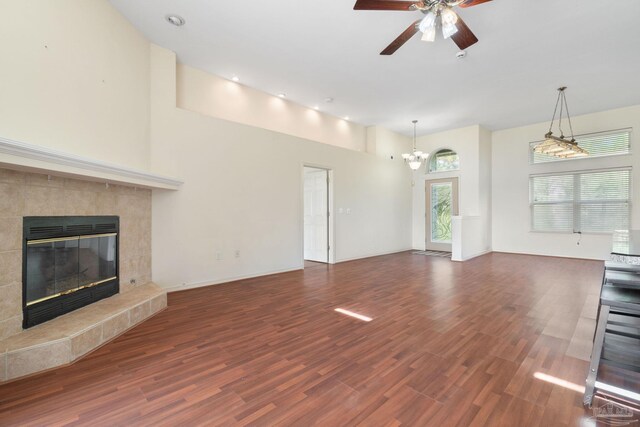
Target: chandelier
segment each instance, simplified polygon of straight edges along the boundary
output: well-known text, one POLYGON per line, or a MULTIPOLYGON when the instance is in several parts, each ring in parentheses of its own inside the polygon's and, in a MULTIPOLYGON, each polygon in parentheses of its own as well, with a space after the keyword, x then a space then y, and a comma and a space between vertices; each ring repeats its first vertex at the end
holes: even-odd
POLYGON ((416 130, 417 120, 413 120, 413 149, 412 153, 407 153, 401 154, 404 160, 412 170, 418 170, 421 166, 423 162, 427 159, 429 153, 424 153, 416 149, 416 130))
POLYGON ((572 126, 565 93, 567 87, 562 87, 558 89, 558 96, 553 116, 548 133, 545 134, 545 140, 534 147, 534 152, 540 154, 566 159, 585 157, 590 154, 578 145, 574 137, 572 126), (565 109, 571 134, 571 140, 567 139, 564 134, 562 128, 562 122, 563 114, 565 109), (560 133, 559 137, 553 135, 552 129, 558 110, 558 105, 560 108, 558 123, 558 129, 560 133))

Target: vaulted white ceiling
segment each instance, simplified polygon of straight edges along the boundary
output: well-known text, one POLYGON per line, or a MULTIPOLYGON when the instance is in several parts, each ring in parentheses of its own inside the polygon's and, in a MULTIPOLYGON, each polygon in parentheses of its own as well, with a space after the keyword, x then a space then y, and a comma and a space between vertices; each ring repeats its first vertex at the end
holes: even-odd
POLYGON ((457 48, 452 41, 439 39, 431 44, 420 41, 418 34, 392 56, 380 56, 379 52, 422 14, 418 12, 353 11, 353 0, 109 0, 151 41, 176 52, 181 62, 223 77, 239 76, 243 84, 274 94, 284 92, 290 100, 307 106, 320 105, 321 109, 336 116, 350 116, 353 121, 367 125, 379 125, 404 134, 412 134, 411 119, 419 119, 419 134, 478 124, 493 130, 550 120, 558 86, 569 86, 567 96, 572 115, 594 112, 640 103, 640 0, 605 2, 594 0, 499 0, 457 11, 481 41, 468 49, 468 56, 462 60, 456 59, 457 48), (178 14, 187 21, 184 27, 173 27, 163 20, 166 14, 178 14), (329 104, 322 102, 327 96, 335 99, 329 104))

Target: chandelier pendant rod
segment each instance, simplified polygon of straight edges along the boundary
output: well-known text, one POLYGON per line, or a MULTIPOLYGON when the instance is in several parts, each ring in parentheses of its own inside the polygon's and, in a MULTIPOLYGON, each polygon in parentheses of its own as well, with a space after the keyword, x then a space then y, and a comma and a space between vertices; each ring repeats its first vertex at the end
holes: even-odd
POLYGON ((572 141, 575 141, 574 134, 572 126, 571 118, 568 105, 566 98, 565 92, 563 90, 563 96, 565 105, 565 109, 566 111, 570 129, 572 141))
POLYGON ((561 92, 559 92, 558 95, 557 100, 554 111, 552 119, 550 125, 549 129, 549 133, 552 133, 552 128, 557 114, 558 106, 561 101, 561 92))

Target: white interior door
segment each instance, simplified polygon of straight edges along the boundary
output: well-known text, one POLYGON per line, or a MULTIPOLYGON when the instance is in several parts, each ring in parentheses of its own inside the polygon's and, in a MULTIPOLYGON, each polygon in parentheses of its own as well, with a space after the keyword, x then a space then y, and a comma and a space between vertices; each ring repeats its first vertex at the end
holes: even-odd
POLYGON ((458 215, 458 178, 443 179, 426 181, 426 249, 431 250, 451 252, 452 248, 451 242, 452 222, 451 220, 452 216, 458 215))
POLYGON ((304 259, 307 260, 328 263, 328 171, 326 170, 305 167, 304 180, 304 259))

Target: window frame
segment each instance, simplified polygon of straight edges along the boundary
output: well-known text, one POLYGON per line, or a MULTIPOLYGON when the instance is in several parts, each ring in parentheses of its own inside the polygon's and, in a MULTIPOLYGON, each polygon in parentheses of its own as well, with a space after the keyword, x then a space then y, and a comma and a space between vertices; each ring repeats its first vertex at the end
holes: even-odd
POLYGON ((631 229, 632 213, 633 187, 633 169, 630 165, 625 167, 617 167, 597 169, 585 169, 573 171, 555 172, 535 174, 529 174, 529 213, 530 217, 529 226, 529 231, 533 233, 564 234, 610 235, 616 230, 598 232, 596 231, 583 231, 581 222, 580 211, 581 205, 598 204, 614 204, 627 203, 627 213, 628 225, 631 229), (580 179, 582 175, 610 172, 617 171, 629 171, 629 197, 626 199, 586 200, 580 200, 580 179), (566 176, 568 175, 573 177, 573 192, 571 201, 545 202, 533 202, 533 180, 538 177, 553 176, 566 176), (572 214, 572 231, 552 230, 536 230, 534 227, 534 207, 538 205, 571 205, 573 210, 572 214))
POLYGON ((615 135, 618 134, 628 134, 628 151, 623 153, 603 154, 591 154, 587 157, 565 158, 557 158, 549 156, 550 160, 539 162, 535 162, 535 154, 533 150, 535 146, 544 141, 542 140, 534 141, 529 143, 529 164, 532 165, 551 164, 560 162, 573 161, 580 161, 595 158, 603 158, 623 156, 629 156, 633 154, 633 128, 629 127, 625 128, 622 128, 604 131, 587 133, 574 136, 579 145, 581 139, 585 139, 590 137, 615 135))
POLYGON ((431 153, 428 158, 426 162, 426 173, 429 174, 447 173, 461 171, 460 161, 460 157, 459 153, 455 150, 450 148, 440 148, 431 153), (432 161, 438 153, 444 152, 445 151, 451 152, 456 155, 458 159, 458 167, 454 169, 441 170, 437 170, 431 171, 431 163, 432 161))

